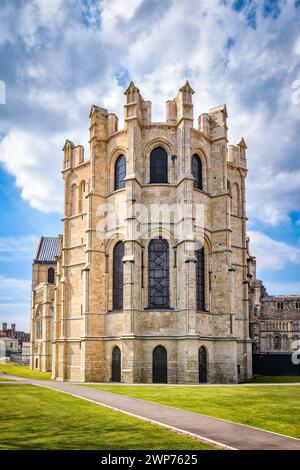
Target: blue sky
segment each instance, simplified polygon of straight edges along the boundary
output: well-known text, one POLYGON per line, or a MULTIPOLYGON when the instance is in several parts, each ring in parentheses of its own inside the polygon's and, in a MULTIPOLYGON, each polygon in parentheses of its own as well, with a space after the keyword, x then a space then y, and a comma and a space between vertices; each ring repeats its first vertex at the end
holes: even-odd
POLYGON ((154 120, 164 120, 164 102, 174 96, 187 78, 195 90, 194 111, 196 116, 221 103, 226 103, 229 115, 229 136, 232 144, 243 135, 248 145, 247 203, 252 254, 257 256, 258 276, 265 281, 269 293, 300 293, 300 69, 300 0, 284 0, 129 0, 0 0, 0 79, 6 84, 6 103, 0 106, 0 321, 16 322, 19 327, 28 328, 29 320, 31 264, 39 236, 61 234, 62 184, 61 177, 62 147, 66 138, 84 146, 88 158, 88 116, 91 103, 103 106, 118 114, 121 126, 123 113, 124 89, 131 79, 139 86, 144 98, 152 101, 154 120))

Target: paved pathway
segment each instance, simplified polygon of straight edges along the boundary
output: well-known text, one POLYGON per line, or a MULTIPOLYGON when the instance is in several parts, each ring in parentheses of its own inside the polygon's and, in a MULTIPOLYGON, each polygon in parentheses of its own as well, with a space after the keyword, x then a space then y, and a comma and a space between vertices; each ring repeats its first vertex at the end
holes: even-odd
POLYGON ((113 393, 77 385, 66 382, 56 382, 26 379, 22 379, 11 376, 11 378, 17 379, 21 383, 33 384, 56 390, 89 400, 146 420, 175 429, 184 433, 193 435, 201 439, 214 442, 233 449, 244 450, 300 450, 300 439, 293 438, 235 423, 179 409, 113 393))

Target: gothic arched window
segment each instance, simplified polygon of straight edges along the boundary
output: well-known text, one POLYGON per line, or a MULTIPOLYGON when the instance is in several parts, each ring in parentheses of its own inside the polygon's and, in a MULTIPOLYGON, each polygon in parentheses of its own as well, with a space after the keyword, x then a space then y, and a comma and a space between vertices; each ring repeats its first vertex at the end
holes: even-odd
POLYGON ((289 348, 289 340, 287 335, 284 335, 283 338, 283 349, 287 351, 289 348))
POLYGON ((168 156, 166 151, 162 147, 158 147, 151 151, 150 158, 150 183, 168 183, 168 156))
POLYGON ((40 308, 37 312, 35 320, 36 334, 36 339, 42 339, 42 314, 40 308))
POLYGON ((206 383, 207 381, 207 352, 205 347, 203 346, 201 346, 198 351, 198 357, 199 377, 199 383, 206 383))
POLYGON ((77 203, 77 189, 76 184, 73 184, 71 187, 71 211, 70 215, 74 215, 77 214, 78 210, 77 203))
POLYGON ((115 190, 117 190, 125 187, 125 183, 124 179, 126 175, 126 159, 124 155, 120 155, 117 159, 115 165, 115 190))
POLYGON ((123 266, 124 246, 124 242, 120 241, 114 246, 113 257, 113 310, 123 310, 123 266))
POLYGON ((278 335, 274 337, 274 349, 276 350, 280 350, 281 348, 281 337, 278 335))
POLYGON ((205 310, 205 272, 204 253, 204 249, 203 247, 200 249, 195 250, 196 264, 196 303, 197 311, 201 311, 205 310))
POLYGON ((167 383, 168 381, 168 371, 167 356, 167 352, 165 348, 163 346, 159 345, 153 351, 152 375, 152 379, 153 383, 167 383))
POLYGON ((202 176, 202 163, 200 158, 198 155, 194 154, 192 157, 192 175, 193 175, 195 179, 193 183, 193 186, 194 188, 202 190, 203 189, 202 176))
POLYGON ((167 241, 160 237, 158 237, 151 240, 148 247, 148 298, 149 308, 153 308, 157 309, 162 308, 169 308, 169 246, 167 241))
POLYGON ((86 185, 84 180, 80 183, 79 190, 79 211, 80 213, 85 211, 85 197, 86 185))
POLYGON ((119 347, 117 346, 115 346, 112 352, 112 382, 121 382, 121 352, 119 347))
POLYGON ((238 216, 240 212, 240 192, 238 184, 235 183, 233 186, 232 191, 232 212, 233 214, 238 216))
POLYGON ((54 284, 55 277, 55 273, 53 268, 49 268, 48 271, 48 283, 53 284, 54 284))

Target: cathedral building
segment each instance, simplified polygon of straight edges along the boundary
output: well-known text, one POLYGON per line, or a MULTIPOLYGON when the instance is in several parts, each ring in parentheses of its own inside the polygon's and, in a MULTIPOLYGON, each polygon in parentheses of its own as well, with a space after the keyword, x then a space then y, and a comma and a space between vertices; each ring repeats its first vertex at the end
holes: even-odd
POLYGON ((61 381, 147 383, 234 383, 252 377, 252 342, 249 329, 251 260, 246 234, 245 179, 247 174, 246 145, 242 138, 234 145, 228 145, 226 105, 218 106, 194 119, 193 104, 193 90, 187 81, 173 100, 166 102, 166 118, 164 122, 151 122, 151 102, 143 99, 138 88, 132 82, 125 91, 124 126, 120 129, 117 116, 98 106, 92 106, 90 114, 90 158, 85 160, 83 147, 66 140, 63 165, 64 197, 63 234, 56 238, 42 237, 33 264, 31 327, 31 368, 51 371, 53 379, 61 381))

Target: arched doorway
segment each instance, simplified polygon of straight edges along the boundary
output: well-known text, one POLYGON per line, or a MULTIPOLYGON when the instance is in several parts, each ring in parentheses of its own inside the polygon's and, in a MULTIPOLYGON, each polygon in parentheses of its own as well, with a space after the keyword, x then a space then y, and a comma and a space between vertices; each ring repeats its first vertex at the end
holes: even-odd
POLYGON ((152 375, 153 383, 168 383, 167 370, 167 353, 166 349, 162 346, 157 346, 153 351, 153 371, 152 375))
POLYGON ((206 348, 203 346, 202 345, 199 349, 198 353, 199 373, 199 383, 206 383, 207 381, 207 355, 206 348))
POLYGON ((121 380, 121 352, 118 346, 115 346, 112 353, 112 381, 115 382, 120 382, 121 380))

